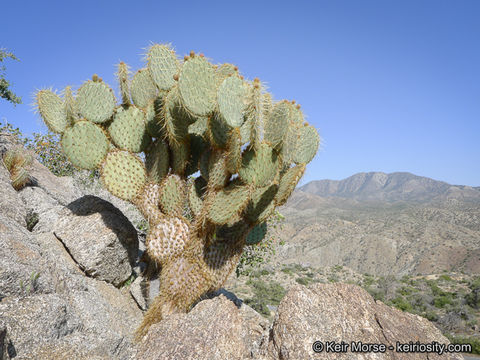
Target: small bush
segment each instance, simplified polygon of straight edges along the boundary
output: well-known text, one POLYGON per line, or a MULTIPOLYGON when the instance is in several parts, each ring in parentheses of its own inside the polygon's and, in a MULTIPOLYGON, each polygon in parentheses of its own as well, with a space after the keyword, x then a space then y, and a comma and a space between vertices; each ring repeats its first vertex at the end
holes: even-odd
POLYGON ((448 294, 443 294, 435 297, 433 303, 434 306, 438 308, 444 308, 447 304, 450 305, 454 302, 453 301, 452 296, 447 293, 448 294))
POLYGON ((438 314, 436 312, 432 311, 427 311, 424 315, 424 317, 428 319, 430 321, 436 322, 439 318, 438 314))
POLYGON ((311 280, 309 278, 303 277, 298 277, 300 278, 296 278, 296 282, 302 285, 306 285, 305 286, 310 284, 311 280))
POLYGON ((449 275, 443 274, 440 277, 439 275, 439 279, 445 281, 453 281, 453 280, 449 275))
POLYGON ((401 296, 397 296, 397 297, 393 299, 390 301, 391 305, 403 311, 412 312, 413 308, 411 304, 405 299, 401 296))

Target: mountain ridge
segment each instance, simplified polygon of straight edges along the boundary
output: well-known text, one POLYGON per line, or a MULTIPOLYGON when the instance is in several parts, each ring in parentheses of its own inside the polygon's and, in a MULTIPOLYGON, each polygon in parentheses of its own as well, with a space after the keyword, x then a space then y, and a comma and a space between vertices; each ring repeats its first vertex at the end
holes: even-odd
POLYGON ((418 203, 438 200, 443 201, 449 199, 458 199, 480 201, 480 187, 473 187, 465 185, 454 185, 444 182, 406 172, 395 172, 391 173, 377 172, 360 172, 342 180, 314 180, 296 189, 298 190, 324 197, 339 197, 365 201, 365 200, 395 202, 398 201, 405 201, 418 203))

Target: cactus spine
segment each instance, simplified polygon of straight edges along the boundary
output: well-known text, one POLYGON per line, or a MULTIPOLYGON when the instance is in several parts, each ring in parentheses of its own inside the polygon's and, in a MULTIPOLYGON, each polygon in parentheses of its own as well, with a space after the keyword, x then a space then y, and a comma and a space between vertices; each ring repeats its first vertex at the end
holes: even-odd
POLYGON ((150 228, 146 242, 148 262, 161 270, 160 293, 147 312, 136 335, 143 336, 151 325, 171 313, 187 311, 203 295, 222 286, 237 264, 245 245, 260 243, 266 234, 266 221, 276 207, 285 203, 317 151, 320 139, 316 130, 304 123, 300 108, 287 101, 274 102, 257 78, 251 82, 240 76, 236 67, 228 63, 216 68, 203 56, 192 53, 180 62, 170 46, 154 44, 148 50, 146 67, 137 71, 131 80, 127 64, 121 63, 117 69, 122 103, 118 105, 111 88, 95 75, 78 89, 76 98, 68 87, 63 99, 48 89, 37 92, 37 103, 40 115, 50 129, 62 135, 61 146, 71 162, 79 168, 100 169, 102 182, 111 193, 134 204, 149 222, 150 228), (145 154, 145 162, 137 155, 141 151, 145 154))

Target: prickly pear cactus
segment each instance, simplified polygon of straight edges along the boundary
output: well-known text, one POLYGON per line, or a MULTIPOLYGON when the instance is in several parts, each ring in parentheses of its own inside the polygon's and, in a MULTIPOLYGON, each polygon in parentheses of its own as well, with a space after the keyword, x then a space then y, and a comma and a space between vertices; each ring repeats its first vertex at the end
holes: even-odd
POLYGON ((180 62, 170 46, 154 44, 149 50, 146 65, 132 76, 127 65, 121 62, 117 70, 121 100, 118 104, 111 88, 96 75, 79 88, 75 96, 67 88, 62 98, 50 90, 41 90, 36 94, 38 110, 49 129, 62 135, 61 147, 73 165, 83 169, 99 169, 104 186, 114 195, 134 204, 150 223, 146 243, 148 261, 160 270, 161 287, 159 296, 152 303, 136 335, 141 336, 147 332, 149 326, 168 314, 187 311, 201 296, 222 286, 240 259, 244 245, 261 243, 266 233, 266 221, 277 206, 284 204, 304 173, 306 164, 312 160, 317 151, 320 139, 316 130, 305 122, 299 106, 289 101, 274 102, 258 79, 247 81, 238 73, 238 68, 230 64, 214 65, 203 56, 192 52, 180 62))

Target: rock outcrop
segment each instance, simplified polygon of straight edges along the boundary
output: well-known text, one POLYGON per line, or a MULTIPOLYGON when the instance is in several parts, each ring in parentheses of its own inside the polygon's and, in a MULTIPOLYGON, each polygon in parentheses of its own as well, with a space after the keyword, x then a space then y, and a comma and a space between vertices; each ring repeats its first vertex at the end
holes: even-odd
MULTIPOLYGON (((92 196, 83 196, 83 191, 75 186, 72 178, 57 178, 42 165, 35 161, 31 170, 32 183, 17 193, 11 186, 8 171, 0 165, 0 359, 130 359, 133 351, 132 335, 142 318, 142 313, 126 288, 117 287, 132 275, 132 268, 138 255, 138 241, 135 229, 127 218, 109 202, 92 196)), ((0 149, 3 153, 11 144, 9 137, 0 136, 0 149)))
POLYGON ((463 359, 461 355, 456 354, 414 353, 401 353, 388 349, 388 345, 395 348, 397 342, 405 344, 418 342, 422 344, 437 342, 441 344, 448 344, 449 342, 434 325, 424 318, 397 310, 373 299, 366 291, 354 285, 336 283, 338 284, 315 284, 308 288, 300 285, 291 288, 280 304, 272 326, 266 353, 268 359, 294 360, 299 359, 423 359, 463 359), (315 341, 321 341, 325 347, 326 342, 346 343, 357 342, 376 344, 384 344, 387 348, 385 353, 370 352, 366 353, 352 352, 350 348, 344 353, 337 353, 327 352, 326 346, 321 353, 314 353, 312 346, 315 341))

